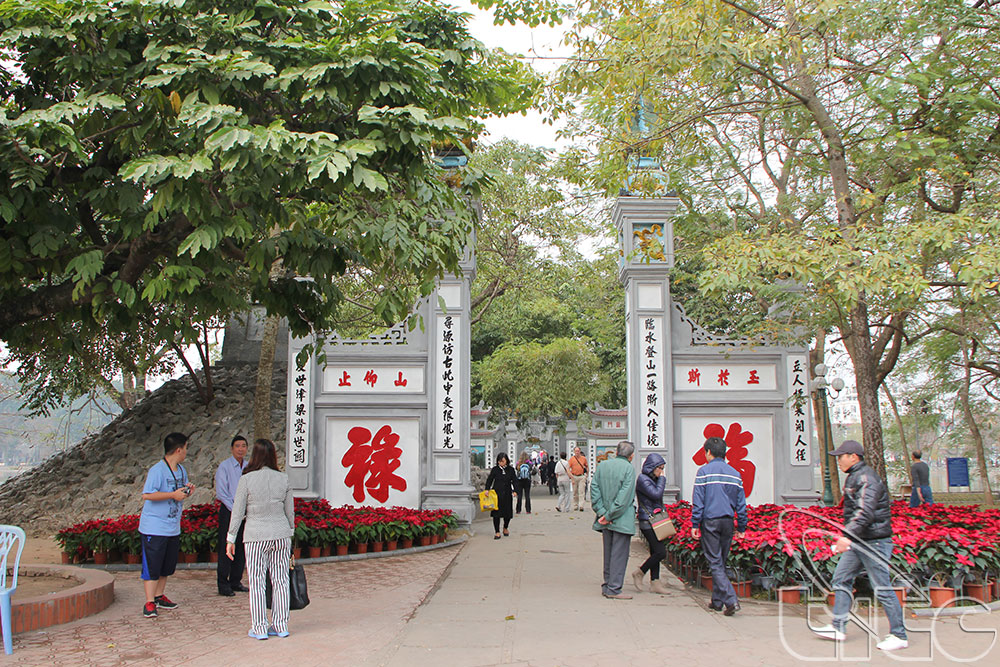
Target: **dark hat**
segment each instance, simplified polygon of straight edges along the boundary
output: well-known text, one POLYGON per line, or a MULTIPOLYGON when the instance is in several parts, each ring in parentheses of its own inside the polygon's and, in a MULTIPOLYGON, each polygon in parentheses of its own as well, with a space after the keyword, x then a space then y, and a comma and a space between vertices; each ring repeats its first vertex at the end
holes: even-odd
POLYGON ((836 449, 829 452, 829 456, 838 456, 844 454, 855 454, 861 457, 864 457, 864 450, 862 445, 858 442, 854 440, 846 440, 836 449))

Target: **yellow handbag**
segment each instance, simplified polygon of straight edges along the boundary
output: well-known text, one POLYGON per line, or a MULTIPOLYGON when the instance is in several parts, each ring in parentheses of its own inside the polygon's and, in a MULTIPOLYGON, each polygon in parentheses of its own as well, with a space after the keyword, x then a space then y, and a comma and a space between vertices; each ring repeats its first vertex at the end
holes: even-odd
POLYGON ((498 497, 494 489, 489 489, 479 493, 479 502, 481 511, 494 510, 498 509, 498 497))

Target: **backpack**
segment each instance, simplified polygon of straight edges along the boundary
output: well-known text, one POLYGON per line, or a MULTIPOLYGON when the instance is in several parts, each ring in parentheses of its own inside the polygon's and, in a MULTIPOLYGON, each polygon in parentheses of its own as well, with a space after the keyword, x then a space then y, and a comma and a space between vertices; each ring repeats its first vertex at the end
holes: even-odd
POLYGON ((526 463, 522 463, 519 468, 518 475, 518 479, 530 479, 530 466, 526 463))

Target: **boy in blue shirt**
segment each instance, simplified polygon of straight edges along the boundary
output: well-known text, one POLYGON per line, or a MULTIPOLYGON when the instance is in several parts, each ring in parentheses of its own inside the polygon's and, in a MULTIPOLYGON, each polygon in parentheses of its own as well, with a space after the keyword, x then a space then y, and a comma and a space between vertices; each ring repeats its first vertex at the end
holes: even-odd
POLYGON ((142 571, 146 600, 142 615, 148 618, 157 617, 157 608, 173 609, 179 606, 164 595, 167 578, 175 572, 178 555, 182 505, 194 489, 181 462, 187 457, 188 439, 186 435, 174 432, 166 436, 164 443, 164 457, 149 470, 143 489, 142 497, 144 502, 140 517, 139 530, 142 546, 142 571))

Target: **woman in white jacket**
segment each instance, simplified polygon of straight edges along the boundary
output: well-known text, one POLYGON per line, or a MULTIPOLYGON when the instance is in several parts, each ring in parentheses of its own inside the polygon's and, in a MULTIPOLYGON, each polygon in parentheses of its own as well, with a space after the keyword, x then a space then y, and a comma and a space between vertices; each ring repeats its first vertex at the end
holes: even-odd
POLYGON ((571 484, 571 478, 567 462, 567 457, 565 452, 560 452, 560 458, 556 463, 554 471, 557 481, 559 492, 557 507, 557 511, 565 512, 569 512, 572 497, 571 484))
POLYGON ((275 446, 270 440, 258 439, 254 444, 250 461, 237 485, 227 537, 226 554, 231 560, 235 553, 235 542, 239 527, 245 516, 244 544, 249 582, 249 596, 252 626, 248 634, 252 639, 265 640, 270 636, 287 637, 289 613, 289 564, 291 549, 291 539, 294 532, 294 502, 287 475, 278 470, 275 446), (265 578, 270 571, 273 594, 270 629, 267 621, 265 591, 265 578))

